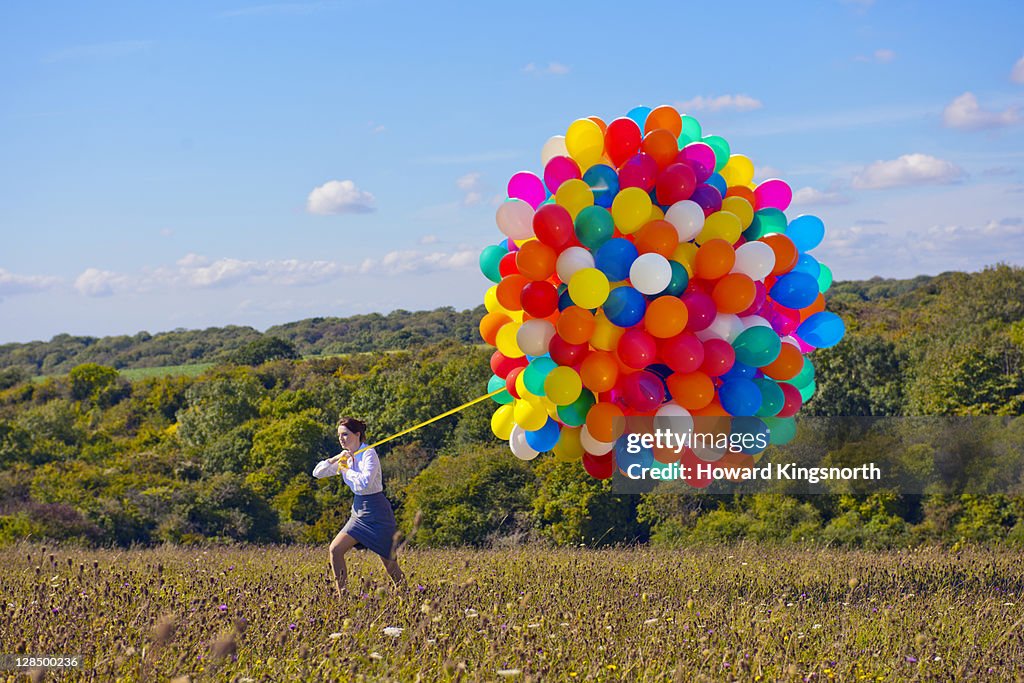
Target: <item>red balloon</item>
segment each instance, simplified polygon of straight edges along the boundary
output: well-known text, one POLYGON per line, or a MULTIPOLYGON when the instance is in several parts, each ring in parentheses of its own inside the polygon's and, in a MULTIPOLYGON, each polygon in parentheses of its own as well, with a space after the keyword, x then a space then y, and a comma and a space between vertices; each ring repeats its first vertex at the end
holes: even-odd
POLYGON ((586 472, 596 479, 609 479, 613 474, 615 467, 614 450, 608 453, 600 456, 596 456, 589 453, 584 453, 582 457, 583 466, 586 472))
POLYGON ((649 155, 641 153, 629 159, 622 167, 619 172, 620 191, 630 187, 638 187, 649 193, 654 188, 658 171, 657 162, 649 155))
POLYGON ((556 333, 551 339, 548 350, 551 359, 560 365, 565 366, 575 366, 583 361, 589 351, 589 344, 585 343, 579 344, 573 344, 567 341, 556 333))
POLYGON ((700 369, 710 377, 718 377, 729 371, 735 363, 735 351, 729 343, 722 339, 712 338, 705 341, 703 346, 704 354, 704 360, 700 369))
POLYGON ((620 337, 617 348, 617 353, 622 362, 628 367, 636 369, 642 369, 655 362, 657 351, 657 346, 655 338, 640 328, 630 328, 620 337))
POLYGON ((704 476, 698 476, 698 467, 701 465, 708 465, 708 463, 700 458, 689 448, 684 448, 680 458, 680 478, 693 488, 705 488, 713 482, 709 472, 705 470, 704 476))
POLYGON ((784 395, 784 404, 782 409, 777 413, 777 417, 790 417, 796 414, 802 406, 803 400, 798 389, 792 384, 785 382, 779 382, 779 386, 782 390, 784 395))
POLYGON ((557 310, 558 300, 557 289, 550 283, 546 281, 532 281, 525 285, 521 294, 522 307, 525 312, 536 318, 545 318, 557 310))
POLYGON ((705 329, 711 325, 718 313, 713 299, 707 293, 697 290, 698 283, 691 279, 686 293, 682 296, 682 300, 686 304, 688 315, 686 331, 697 332, 705 329))
POLYGON ((521 372, 523 372, 524 368, 525 367, 521 366, 512 369, 506 377, 506 388, 513 397, 517 399, 521 398, 516 388, 516 380, 521 372))
POLYGON ((563 206, 556 204, 548 204, 540 207, 533 217, 533 224, 534 232, 539 241, 551 247, 558 252, 566 248, 574 236, 574 225, 571 214, 563 206))
POLYGON ((502 378, 506 378, 513 369, 519 367, 525 367, 529 362, 526 357, 514 358, 509 358, 497 350, 492 353, 490 361, 490 366, 494 374, 502 378))
POLYGON ((519 269, 516 261, 516 257, 518 250, 515 252, 509 252, 502 257, 499 262, 499 271, 502 277, 505 277, 512 274, 519 274, 519 269))
POLYGON ((691 198, 697 184, 696 175, 689 165, 682 163, 672 163, 657 177, 656 188, 656 196, 659 204, 668 205, 691 198))
POLYGON ((615 167, 619 167, 639 151, 642 140, 642 134, 636 122, 626 116, 614 120, 609 124, 605 134, 605 150, 615 167))
POLYGON ((697 371, 704 362, 704 345, 697 337, 692 334, 684 332, 676 336, 659 342, 659 356, 672 370, 686 374, 697 371))

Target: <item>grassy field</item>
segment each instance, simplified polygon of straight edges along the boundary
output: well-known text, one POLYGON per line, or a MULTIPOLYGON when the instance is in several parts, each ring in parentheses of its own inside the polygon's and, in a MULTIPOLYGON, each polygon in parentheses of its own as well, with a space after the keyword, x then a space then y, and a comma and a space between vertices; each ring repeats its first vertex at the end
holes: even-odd
POLYGON ((58 676, 60 680, 359 680, 594 680, 621 681, 760 680, 1019 680, 1024 674, 1024 559, 1016 552, 929 549, 883 553, 740 546, 673 551, 642 549, 606 550, 409 551, 400 556, 409 581, 405 590, 392 591, 377 557, 361 552, 349 555, 351 597, 339 604, 331 587, 326 548, 300 547, 97 551, 21 545, 0 550, 0 641, 3 651, 55 655, 84 654, 84 668, 58 676))

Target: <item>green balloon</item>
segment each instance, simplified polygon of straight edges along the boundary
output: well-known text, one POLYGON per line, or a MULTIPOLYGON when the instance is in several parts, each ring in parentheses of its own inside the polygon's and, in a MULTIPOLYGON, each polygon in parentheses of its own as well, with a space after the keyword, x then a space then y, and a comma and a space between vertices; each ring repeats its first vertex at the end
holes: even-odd
POLYGON ((702 141, 713 149, 716 159, 715 171, 718 172, 728 163, 731 153, 730 145, 725 139, 720 136, 714 135, 703 137, 702 141))
POLYGON ((732 345, 736 355, 736 360, 749 366, 760 367, 770 364, 778 357, 781 351, 781 340, 771 327, 756 325, 745 330, 737 336, 732 345))
POLYGON ((805 403, 810 400, 814 393, 816 389, 816 382, 812 379, 809 383, 803 386, 798 388, 804 404, 805 403))
POLYGON ((592 251, 596 250, 614 236, 615 225, 611 213, 604 207, 594 205, 587 207, 580 211, 575 220, 575 232, 579 242, 592 251))
POLYGON ((833 282, 833 275, 831 270, 826 264, 820 264, 820 271, 817 279, 818 281, 819 291, 822 293, 826 292, 831 286, 833 282))
POLYGON ((757 417, 773 417, 783 408, 785 401, 785 397, 783 391, 777 382, 767 377, 761 377, 753 380, 761 392, 762 398, 761 406, 755 414, 757 417))
POLYGON ((573 427, 582 426, 586 421, 586 417, 591 407, 596 401, 593 393, 585 387, 578 398, 572 404, 557 407, 557 413, 560 420, 566 425, 573 427))
POLYGON ((686 290, 689 280, 689 275, 684 266, 680 263, 671 259, 669 262, 672 274, 669 284, 661 294, 665 294, 673 296, 681 296, 686 290))
MULTIPOLYGON (((505 380, 496 375, 492 375, 488 382, 488 394, 506 386, 505 380)), ((501 393, 491 397, 495 402, 502 405, 513 403, 513 398, 509 392, 506 390, 501 393)))
POLYGON ((489 245, 482 250, 479 260, 480 269, 486 278, 495 283, 500 283, 502 277, 499 268, 501 259, 509 252, 506 248, 496 245, 489 245))
POLYGON ((743 232, 743 236, 749 241, 756 240, 768 234, 777 233, 784 234, 786 230, 787 222, 785 215, 781 210, 774 208, 767 208, 756 211, 751 225, 743 232))
POLYGON ((810 359, 806 356, 803 357, 803 365, 800 371, 792 378, 786 381, 799 389, 809 383, 814 381, 815 375, 815 369, 810 359))
POLYGON ((783 445, 791 441, 796 436, 796 426, 794 417, 783 418, 773 417, 766 417, 762 419, 769 428, 769 443, 772 445, 783 445))
POLYGON ((681 132, 678 139, 680 149, 687 144, 701 140, 702 136, 702 129, 700 123, 694 118, 687 115, 681 116, 682 126, 681 132))
POLYGON ((545 396, 544 384, 545 380, 550 372, 559 365, 549 357, 544 356, 533 359, 523 372, 524 383, 528 391, 537 396, 545 396))

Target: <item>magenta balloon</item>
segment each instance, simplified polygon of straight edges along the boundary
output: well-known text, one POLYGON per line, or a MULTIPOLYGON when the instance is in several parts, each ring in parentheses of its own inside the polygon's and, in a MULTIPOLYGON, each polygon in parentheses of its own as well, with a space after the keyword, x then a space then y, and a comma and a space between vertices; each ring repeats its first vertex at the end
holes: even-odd
POLYGON ((802 339, 795 335, 792 337, 797 341, 799 349, 801 353, 806 354, 811 351, 813 351, 817 348, 809 344, 802 339))
POLYGON ((699 291, 691 291, 686 293, 681 297, 687 308, 688 316, 686 331, 697 332, 705 329, 711 325, 717 314, 717 310, 714 300, 708 295, 699 291))
POLYGON ((695 174, 690 164, 676 162, 670 165, 661 172, 656 183, 656 197, 659 204, 666 205, 671 205, 690 198, 697 185, 695 174))
POLYGON ((552 194, 556 193, 559 186, 565 182, 572 179, 581 179, 582 177, 579 167, 573 159, 563 156, 554 156, 546 165, 544 171, 544 183, 552 194))
POLYGON ((771 314, 766 318, 776 332, 780 336, 787 336, 794 332, 800 324, 800 315, 798 311, 784 307, 777 303, 773 303, 771 314))
POLYGON ((738 314, 740 317, 757 314, 763 306, 766 300, 767 292, 765 285, 760 281, 755 281, 755 296, 751 305, 745 310, 738 314))
POLYGON ((650 156, 644 153, 640 153, 635 155, 626 162, 619 171, 619 183, 620 191, 630 187, 638 187, 649 193, 655 187, 658 171, 657 162, 650 156))
POLYGON ((540 178, 533 173, 526 171, 522 171, 513 175, 509 181, 507 189, 509 198, 515 198, 523 200, 529 204, 535 209, 545 200, 546 194, 544 185, 540 178))
POLYGON ((698 183, 704 183, 714 172, 716 161, 714 151, 710 146, 702 142, 696 142, 687 145, 681 150, 677 156, 677 160, 689 162, 696 174, 698 183))
POLYGON ((784 181, 779 179, 769 179, 758 185, 754 190, 755 198, 755 210, 759 210, 767 208, 774 208, 784 211, 788 208, 792 200, 792 190, 788 184, 784 181))

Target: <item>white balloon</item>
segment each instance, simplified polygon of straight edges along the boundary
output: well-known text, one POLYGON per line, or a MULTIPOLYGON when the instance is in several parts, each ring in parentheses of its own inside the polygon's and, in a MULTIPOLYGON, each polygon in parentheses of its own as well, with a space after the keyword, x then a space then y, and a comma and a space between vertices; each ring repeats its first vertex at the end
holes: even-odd
POLYGON ((558 256, 556 263, 556 271, 558 276, 564 283, 568 283, 576 272, 585 268, 595 268, 595 261, 592 253, 583 247, 578 247, 574 246, 566 249, 558 256))
POLYGON ((546 166, 551 159, 557 156, 570 156, 565 143, 565 137, 561 135, 555 135, 548 139, 542 147, 541 156, 542 166, 546 166))
POLYGON ((611 451, 614 447, 614 442, 610 443, 603 442, 598 440, 591 435, 586 425, 583 425, 580 435, 581 444, 586 452, 592 455, 603 455, 611 451))
POLYGON ((683 407, 673 402, 665 404, 659 408, 654 417, 653 424, 655 430, 666 430, 675 434, 682 435, 692 432, 694 423, 693 419, 689 411, 683 407))
POLYGON ((788 335, 785 337, 783 337, 781 341, 784 343, 787 343, 799 349, 800 347, 798 342, 792 335, 788 335))
POLYGON ((705 220, 704 210, 697 203, 690 200, 684 200, 671 205, 664 218, 676 228, 680 243, 692 240, 700 233, 703 228, 705 220))
POLYGON ((760 326, 771 327, 770 323, 763 317, 756 315, 751 315, 740 318, 744 330, 756 326, 760 326))
POLYGON ((526 440, 526 432, 520 425, 514 425, 509 441, 510 448, 515 456, 522 460, 532 460, 540 453, 531 447, 526 440))
POLYGON ((714 338, 722 339, 730 343, 744 330, 743 325, 738 316, 719 312, 714 320, 709 327, 696 333, 696 335, 702 342, 714 338))
POLYGON ((664 291, 671 281, 672 269, 668 260, 660 254, 651 252, 638 256, 631 265, 629 273, 629 278, 633 287, 645 295, 654 295, 664 291))
POLYGON ((533 221, 534 211, 531 205, 520 199, 510 199, 499 206, 496 215, 496 221, 499 228, 505 235, 515 240, 522 240, 533 236, 533 221))
POLYGON ((522 323, 516 334, 517 345, 525 353, 532 356, 542 356, 548 352, 548 346, 555 333, 555 327, 549 321, 542 319, 531 319, 522 323))
POLYGON ((775 264, 775 254, 769 245, 763 242, 753 241, 744 244, 736 249, 734 266, 730 272, 746 274, 755 281, 762 280, 770 274, 775 264))

